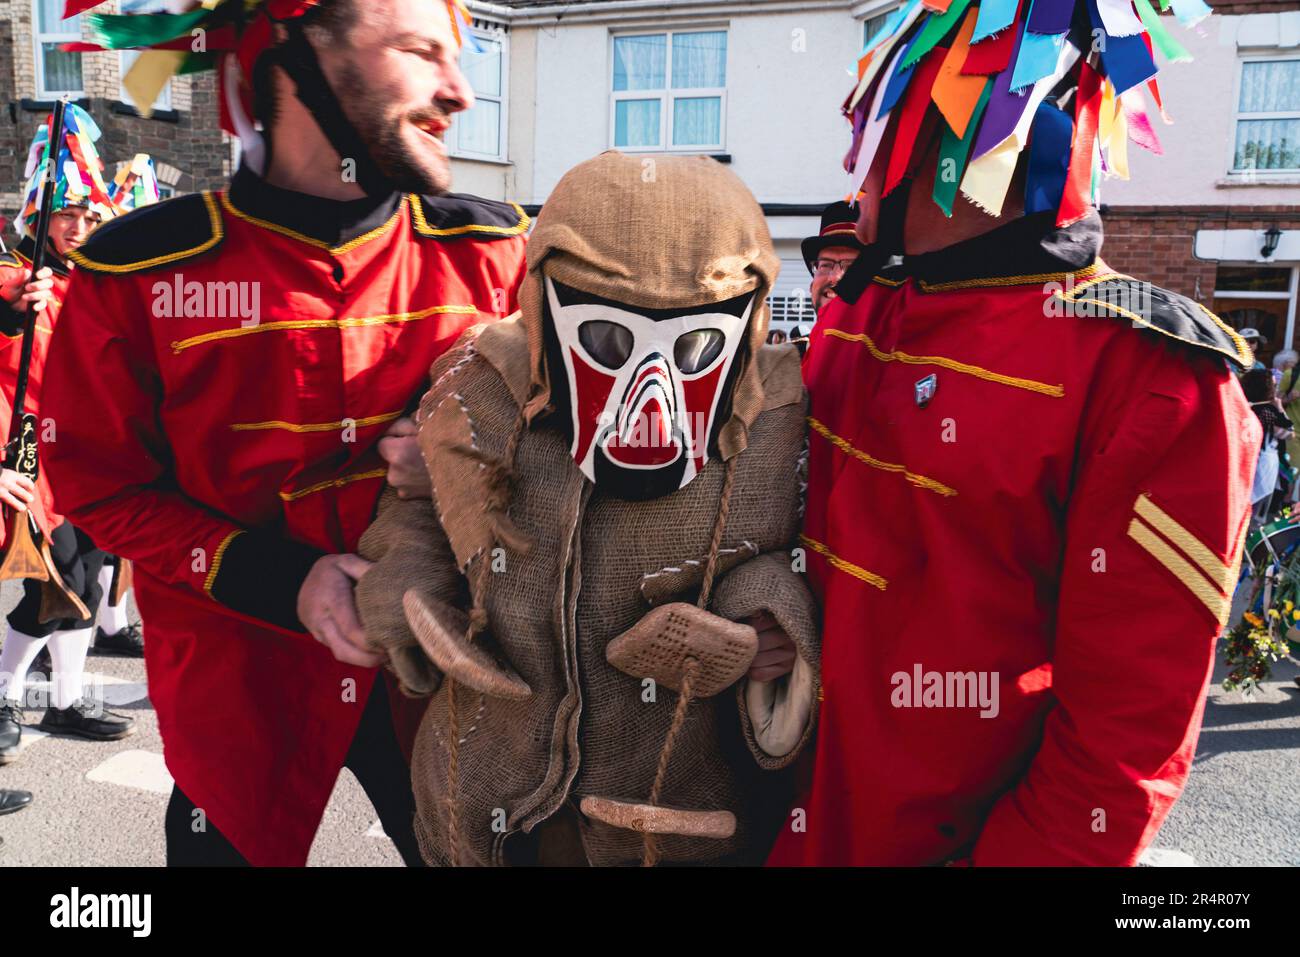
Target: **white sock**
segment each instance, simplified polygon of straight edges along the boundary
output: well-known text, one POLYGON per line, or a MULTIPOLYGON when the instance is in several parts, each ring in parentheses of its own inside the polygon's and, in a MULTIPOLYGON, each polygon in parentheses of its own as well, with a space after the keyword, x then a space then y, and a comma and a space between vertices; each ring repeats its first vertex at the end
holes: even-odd
POLYGON ((82 628, 73 630, 55 632, 49 640, 53 674, 51 684, 51 703, 54 708, 63 709, 72 705, 83 693, 83 678, 86 660, 92 637, 92 628, 82 628))
POLYGON ((111 586, 115 569, 109 565, 104 565, 99 574, 99 583, 102 590, 102 594, 96 618, 98 626, 108 635, 115 635, 128 626, 128 619, 126 605, 126 595, 122 595, 122 599, 117 606, 109 605, 111 586))
POLYGON ((40 650, 48 641, 47 637, 33 637, 17 631, 10 626, 0 653, 0 698, 7 698, 21 702, 25 700, 25 682, 28 671, 40 650))

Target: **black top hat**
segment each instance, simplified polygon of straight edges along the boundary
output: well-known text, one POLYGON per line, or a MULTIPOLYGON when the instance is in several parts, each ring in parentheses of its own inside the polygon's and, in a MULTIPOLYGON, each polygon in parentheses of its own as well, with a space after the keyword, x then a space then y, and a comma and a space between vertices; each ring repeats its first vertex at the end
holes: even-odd
POLYGON ((820 234, 803 239, 801 244, 802 254, 810 274, 814 271, 814 262, 822 250, 829 247, 842 246, 863 250, 867 247, 858 240, 856 233, 856 226, 859 211, 845 202, 836 202, 826 207, 822 213, 820 234))

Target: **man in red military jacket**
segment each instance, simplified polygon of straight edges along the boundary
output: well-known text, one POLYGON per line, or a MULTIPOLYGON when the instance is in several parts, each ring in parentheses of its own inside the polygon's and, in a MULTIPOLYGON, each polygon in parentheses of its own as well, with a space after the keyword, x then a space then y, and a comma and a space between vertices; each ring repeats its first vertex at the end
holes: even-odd
MULTIPOLYGON (((904 112, 874 158, 866 148, 860 236, 872 244, 849 269, 819 317, 804 367, 811 399, 808 503, 803 540, 815 589, 823 602, 823 700, 813 778, 770 858, 776 864, 1132 865, 1154 836, 1185 783, 1194 752, 1215 645, 1237 578, 1259 431, 1231 370, 1250 356, 1236 332, 1194 301, 1116 273, 1101 260, 1102 222, 1088 201, 1099 105, 1121 123, 1096 74, 1083 62, 1081 71, 1058 70, 1015 103, 997 77, 975 76, 968 106, 994 98, 984 123, 1005 122, 1005 110, 1027 110, 1041 155, 1016 164, 1015 141, 993 138, 992 161, 981 163, 979 149, 952 150, 951 99, 940 85, 895 97, 904 112), (969 165, 955 171, 937 160, 946 153, 969 165), (894 251, 904 255, 902 266, 883 266, 894 251)), ((944 24, 926 32, 927 12, 896 23, 882 57, 945 39, 944 24)), ((913 84, 936 75, 950 50, 962 51, 978 19, 973 9, 967 25, 915 67, 913 84)), ((1127 63, 1108 63, 1107 82, 1124 87, 1127 63)), ((865 102, 876 89, 869 62, 860 73, 865 102)), ((1008 25, 1007 57, 1023 35, 1024 23, 1008 25)), ((865 137, 880 111, 860 116, 865 137)), ((1110 140, 1111 169, 1122 145, 1110 140)))
POLYGON ((245 163, 227 190, 182 197, 118 219, 82 248, 66 308, 77 328, 57 337, 47 378, 47 408, 61 430, 48 462, 66 511, 101 543, 135 562, 137 598, 150 635, 146 650, 150 689, 175 786, 166 824, 169 863, 303 864, 340 767, 353 769, 408 863, 416 863, 409 778, 388 711, 406 731, 419 704, 389 696, 356 618, 351 585, 368 565, 353 553, 391 468, 415 450, 402 425, 380 455, 380 443, 423 391, 428 366, 466 327, 513 311, 528 220, 516 206, 445 194, 450 168, 440 139, 450 116, 473 102, 457 63, 457 28, 442 0, 326 0, 269 4, 255 11, 236 51, 267 133, 265 144, 252 136, 235 62, 227 58, 225 105, 245 140, 245 163))

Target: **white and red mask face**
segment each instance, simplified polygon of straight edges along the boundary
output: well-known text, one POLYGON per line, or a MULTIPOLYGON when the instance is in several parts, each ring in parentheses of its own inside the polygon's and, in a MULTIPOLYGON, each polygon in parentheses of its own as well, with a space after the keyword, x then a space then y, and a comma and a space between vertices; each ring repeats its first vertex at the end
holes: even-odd
POLYGON ((717 417, 726 408, 732 370, 747 331, 754 296, 681 310, 651 310, 617 303, 559 285, 545 277, 546 296, 558 354, 568 383, 553 382, 553 389, 567 388, 572 427, 571 455, 587 478, 621 498, 642 499, 670 493, 689 484, 705 467, 717 417))

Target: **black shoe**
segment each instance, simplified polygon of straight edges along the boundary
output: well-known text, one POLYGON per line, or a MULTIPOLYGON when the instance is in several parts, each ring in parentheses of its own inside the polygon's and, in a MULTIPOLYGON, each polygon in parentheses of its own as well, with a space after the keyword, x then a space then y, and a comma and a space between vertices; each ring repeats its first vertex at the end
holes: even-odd
POLYGON ((21 738, 21 728, 23 715, 21 707, 18 702, 4 698, 0 703, 0 765, 8 764, 14 760, 18 755, 21 738))
POLYGON ((117 740, 135 733, 135 722, 133 718, 109 712, 100 705, 83 698, 79 699, 66 709, 48 708, 37 729, 47 733, 59 735, 73 735, 101 741, 117 740))
POLYGON ((144 647, 141 624, 134 623, 114 634, 108 634, 101 628, 97 628, 94 638, 94 647, 98 652, 115 654, 129 657, 142 658, 144 654, 144 647))
POLYGON ((30 792, 20 790, 0 789, 0 815, 13 813, 29 805, 32 801, 32 796, 30 792))

